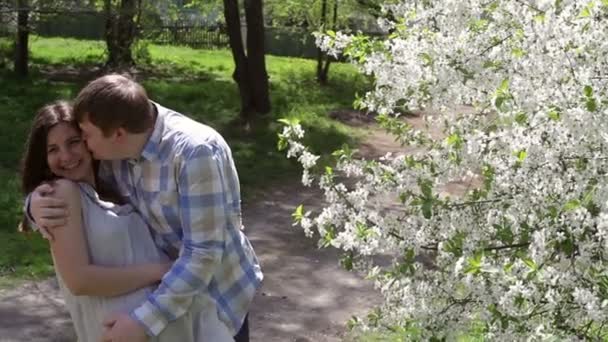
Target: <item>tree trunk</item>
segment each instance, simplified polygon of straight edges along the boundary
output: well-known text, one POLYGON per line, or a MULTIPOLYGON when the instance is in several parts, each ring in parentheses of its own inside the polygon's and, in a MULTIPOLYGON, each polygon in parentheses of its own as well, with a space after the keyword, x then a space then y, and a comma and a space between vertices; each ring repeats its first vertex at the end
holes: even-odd
POLYGON ((256 112, 262 114, 270 113, 269 85, 267 71, 265 64, 265 43, 264 30, 263 9, 262 0, 245 0, 245 10, 247 25, 247 44, 248 70, 252 100, 256 112))
POLYGON ((235 65, 235 69, 233 73, 233 80, 238 84, 241 101, 241 118, 248 121, 254 110, 251 97, 251 92, 249 88, 248 76, 248 62, 245 53, 241 31, 241 25, 238 4, 237 0, 224 0, 224 12, 227 28, 227 32, 229 37, 229 41, 235 65))
MULTIPOLYGON (((318 82, 322 85, 326 84, 327 82, 326 76, 323 75, 323 65, 324 53, 319 46, 317 49, 317 68, 316 77, 318 82)), ((320 25, 321 31, 325 31, 326 22, 327 4, 327 0, 322 0, 321 17, 320 25)))
POLYGON ((27 77, 28 73, 28 69, 29 55, 28 51, 29 29, 29 8, 27 0, 19 0, 18 5, 19 11, 17 21, 18 27, 15 50, 14 61, 14 69, 16 74, 22 77, 27 77))
MULTIPOLYGON (((318 58, 317 73, 317 78, 318 82, 322 85, 326 85, 328 82, 328 76, 329 68, 331 63, 332 57, 327 55, 321 52, 318 58), (325 64, 323 67, 323 59, 325 59, 325 64)), ((334 0, 333 13, 333 30, 336 31, 338 24, 337 22, 338 18, 338 0, 334 0)), ((325 19, 324 15, 323 17, 324 21, 325 19)))
POLYGON ((112 7, 112 0, 104 0, 104 7, 106 15, 106 25, 105 36, 108 52, 108 59, 105 65, 110 68, 124 68, 136 65, 132 56, 131 47, 134 41, 136 33, 135 23, 134 19, 137 12, 137 6, 138 2, 135 0, 120 0, 118 11, 114 11, 112 7))
POLYGON ((241 100, 241 119, 248 124, 256 113, 262 114, 270 112, 269 88, 268 77, 265 65, 264 32, 262 5, 262 0, 245 0, 245 9, 247 24, 247 51, 245 49, 241 32, 241 24, 238 4, 238 0, 224 0, 224 12, 230 45, 235 65, 233 77, 238 86, 241 100))

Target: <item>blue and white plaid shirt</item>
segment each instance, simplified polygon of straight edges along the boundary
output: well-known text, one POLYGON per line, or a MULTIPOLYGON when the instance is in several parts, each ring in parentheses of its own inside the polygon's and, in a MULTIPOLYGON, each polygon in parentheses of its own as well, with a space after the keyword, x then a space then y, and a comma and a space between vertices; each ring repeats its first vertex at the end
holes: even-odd
POLYGON ((135 160, 105 161, 100 164, 100 176, 115 186, 140 212, 155 234, 156 241, 161 248, 179 250, 179 256, 156 290, 148 296, 147 301, 131 312, 131 316, 145 327, 149 335, 156 336, 172 321, 187 312, 195 296, 205 290, 217 304, 219 317, 235 335, 240 328, 256 291, 260 287, 263 276, 256 256, 248 240, 242 232, 239 180, 229 147, 221 136, 211 128, 156 104, 158 114, 153 132, 142 152, 141 157, 135 160))

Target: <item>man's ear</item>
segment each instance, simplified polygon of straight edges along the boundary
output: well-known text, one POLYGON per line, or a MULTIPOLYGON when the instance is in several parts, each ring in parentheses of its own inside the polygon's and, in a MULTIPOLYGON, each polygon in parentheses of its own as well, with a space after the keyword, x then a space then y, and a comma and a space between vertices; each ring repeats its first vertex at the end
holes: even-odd
POLYGON ((117 142, 121 143, 126 141, 127 135, 128 132, 127 132, 124 128, 120 127, 116 129, 114 133, 114 140, 117 142))

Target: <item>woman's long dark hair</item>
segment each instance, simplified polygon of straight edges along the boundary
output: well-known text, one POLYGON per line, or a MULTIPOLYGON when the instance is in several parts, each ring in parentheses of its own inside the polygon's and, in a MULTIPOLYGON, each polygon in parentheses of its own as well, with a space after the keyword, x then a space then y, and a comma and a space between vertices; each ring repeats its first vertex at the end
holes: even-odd
MULTIPOLYGON (((51 171, 47 161, 47 137, 50 130, 56 125, 60 123, 66 123, 73 126, 80 133, 80 129, 73 115, 72 107, 70 103, 66 101, 57 101, 46 105, 39 110, 35 116, 26 141, 23 157, 21 163, 21 188, 24 195, 31 193, 36 187, 45 182, 52 181, 57 178, 51 171)), ((98 161, 93 161, 93 167, 98 193, 103 197, 120 202, 120 196, 117 196, 116 192, 106 186, 102 186, 97 179, 98 161)), ((29 227, 28 220, 24 217, 19 228, 20 231, 30 231, 29 227)))
POLYGON ((72 107, 67 101, 57 101, 44 106, 39 110, 35 116, 26 141, 23 158, 21 164, 21 187, 24 194, 30 193, 39 185, 44 182, 53 180, 55 177, 50 170, 47 160, 47 137, 50 129, 60 123, 66 123, 71 125, 80 130, 72 115, 72 107))

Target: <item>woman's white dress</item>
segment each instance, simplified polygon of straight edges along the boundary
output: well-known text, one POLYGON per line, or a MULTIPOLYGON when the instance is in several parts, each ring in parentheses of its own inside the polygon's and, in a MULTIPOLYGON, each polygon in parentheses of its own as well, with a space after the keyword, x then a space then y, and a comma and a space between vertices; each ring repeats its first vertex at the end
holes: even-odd
MULTIPOLYGON (((79 183, 81 195, 83 226, 85 232, 91 262, 96 265, 117 266, 168 261, 170 259, 155 244, 146 223, 131 205, 118 205, 101 200, 95 190, 87 183, 79 183)), ((79 342, 98 342, 103 332, 102 323, 105 317, 111 313, 118 312, 128 313, 146 300, 148 294, 154 291, 155 287, 146 287, 124 295, 113 297, 73 296, 58 273, 58 280, 74 325, 79 342)), ((217 317, 217 308, 207 295, 202 294, 196 297, 189 312, 169 324, 165 330, 157 337, 149 339, 155 342, 174 342, 233 341, 224 324, 217 317)))

